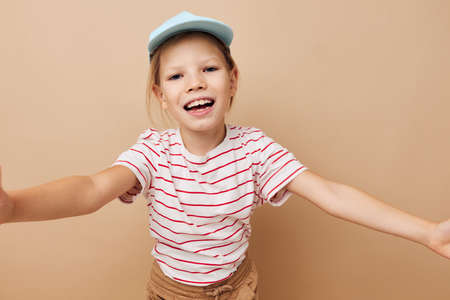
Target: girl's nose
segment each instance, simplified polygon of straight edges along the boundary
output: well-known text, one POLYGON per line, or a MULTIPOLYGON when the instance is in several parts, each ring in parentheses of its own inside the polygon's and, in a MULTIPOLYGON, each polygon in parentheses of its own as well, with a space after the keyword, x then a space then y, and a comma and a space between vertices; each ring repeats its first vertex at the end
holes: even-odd
POLYGON ((193 77, 188 87, 188 92, 192 92, 193 91, 202 89, 206 89, 207 86, 205 80, 200 76, 195 76, 197 77, 193 77))

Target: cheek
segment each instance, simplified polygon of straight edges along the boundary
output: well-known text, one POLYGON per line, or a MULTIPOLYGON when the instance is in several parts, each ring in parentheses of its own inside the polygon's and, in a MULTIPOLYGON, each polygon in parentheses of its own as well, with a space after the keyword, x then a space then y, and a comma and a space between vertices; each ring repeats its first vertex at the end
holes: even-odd
POLYGON ((230 92, 231 88, 231 84, 230 82, 225 80, 222 78, 221 78, 214 81, 214 85, 219 92, 227 94, 230 92))
POLYGON ((180 83, 171 83, 169 84, 165 84, 163 87, 163 92, 166 99, 166 100, 170 101, 174 101, 174 97, 175 99, 180 93, 183 89, 182 88, 182 84, 180 83))

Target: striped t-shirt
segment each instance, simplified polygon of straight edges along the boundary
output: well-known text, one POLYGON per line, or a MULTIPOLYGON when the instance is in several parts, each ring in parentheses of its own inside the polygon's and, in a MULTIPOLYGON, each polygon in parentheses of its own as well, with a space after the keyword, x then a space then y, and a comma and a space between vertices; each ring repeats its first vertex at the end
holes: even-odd
MULTIPOLYGON (((286 188, 287 184, 299 174, 307 170, 291 153, 268 137, 259 129, 252 127, 243 127, 226 124, 226 136, 220 144, 203 156, 194 155, 185 148, 178 128, 161 131, 149 128, 139 135, 136 144, 121 154, 113 164, 126 166, 135 174, 139 182, 137 187, 144 196, 147 201, 149 215, 150 233, 156 240, 152 253, 164 274, 176 281, 190 285, 203 286, 215 283, 230 277, 245 257, 251 231, 250 224, 250 217, 256 207, 267 202, 275 206, 281 206, 291 194, 286 188)), ((125 193, 118 198, 125 203, 132 203, 138 194, 125 193)))

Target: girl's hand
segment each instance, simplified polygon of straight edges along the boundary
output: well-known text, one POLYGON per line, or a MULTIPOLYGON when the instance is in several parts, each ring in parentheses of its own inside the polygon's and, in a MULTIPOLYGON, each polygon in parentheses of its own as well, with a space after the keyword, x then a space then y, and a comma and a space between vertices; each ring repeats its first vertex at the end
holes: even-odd
POLYGON ((437 253, 449 259, 450 259, 450 219, 437 224, 433 229, 430 234, 429 243, 428 247, 437 253))
POLYGON ((0 167, 0 224, 7 222, 10 219, 14 206, 12 201, 6 192, 2 187, 2 182, 1 165, 0 167))

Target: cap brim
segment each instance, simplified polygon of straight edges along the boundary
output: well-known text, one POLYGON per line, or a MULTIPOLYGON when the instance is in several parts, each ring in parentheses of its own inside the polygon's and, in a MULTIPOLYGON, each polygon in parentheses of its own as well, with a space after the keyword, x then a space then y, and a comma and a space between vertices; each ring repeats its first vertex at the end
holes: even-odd
POLYGON ((148 45, 148 48, 150 55, 166 40, 175 35, 179 33, 191 31, 199 31, 209 33, 215 36, 221 40, 226 46, 230 46, 233 37, 233 33, 231 28, 227 25, 213 20, 209 20, 205 18, 204 20, 190 20, 171 26, 171 27, 156 33, 154 37, 150 36, 150 41, 148 45))

